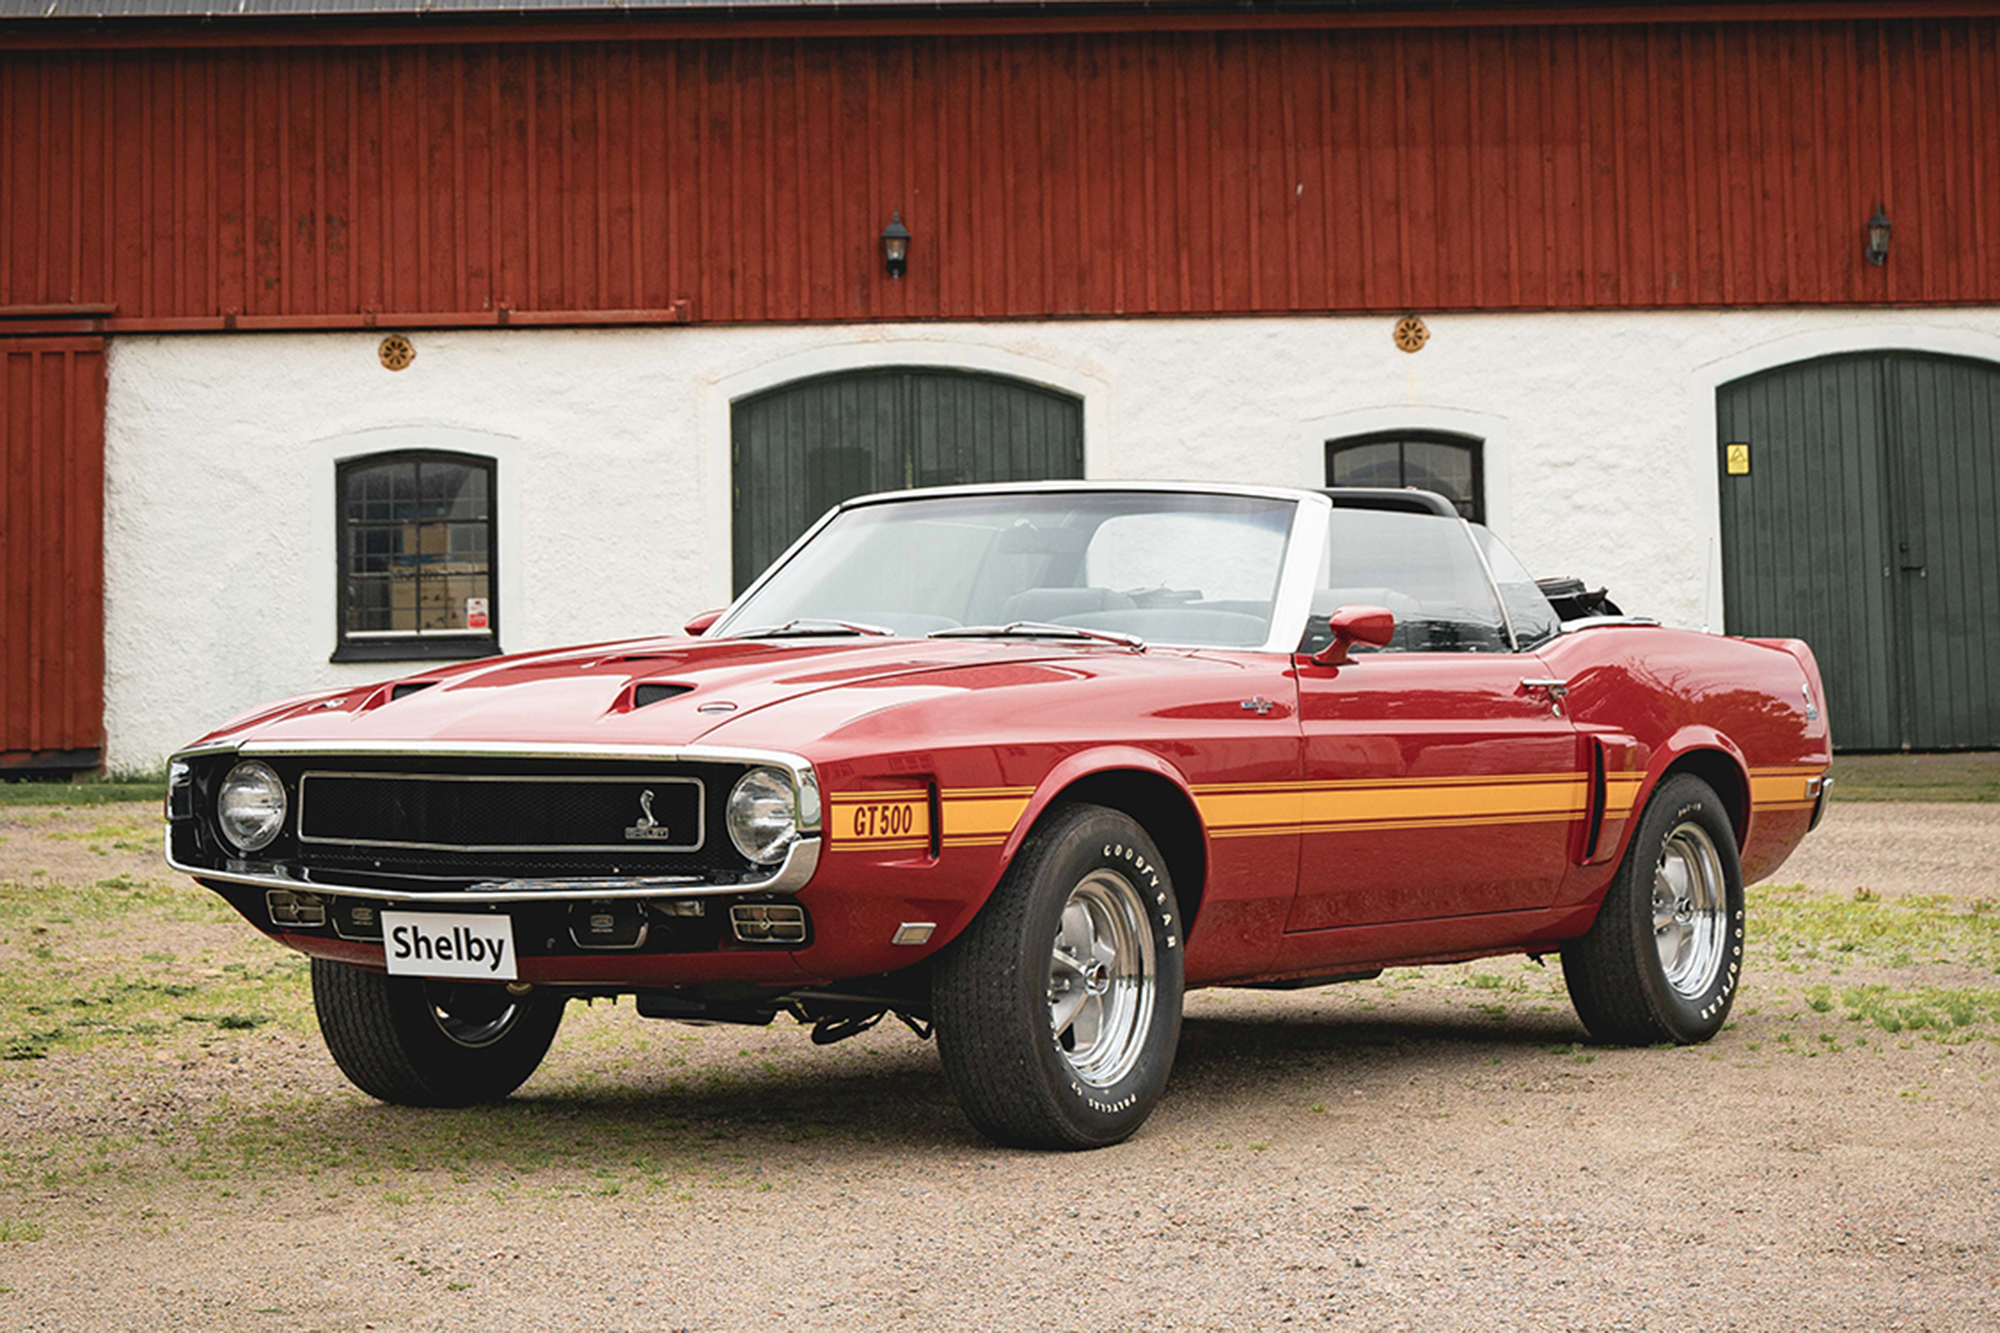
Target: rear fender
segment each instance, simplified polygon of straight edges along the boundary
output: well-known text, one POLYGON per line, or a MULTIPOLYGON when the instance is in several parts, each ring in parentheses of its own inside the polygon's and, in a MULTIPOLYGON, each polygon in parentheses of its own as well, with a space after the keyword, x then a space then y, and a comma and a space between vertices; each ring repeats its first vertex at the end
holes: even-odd
POLYGON ((1728 810, 1740 850, 1749 838, 1752 813, 1749 763, 1735 742, 1712 727, 1691 724, 1676 731, 1655 752, 1626 837, 1637 827, 1638 815, 1666 775, 1677 772, 1691 772, 1714 788, 1728 810))

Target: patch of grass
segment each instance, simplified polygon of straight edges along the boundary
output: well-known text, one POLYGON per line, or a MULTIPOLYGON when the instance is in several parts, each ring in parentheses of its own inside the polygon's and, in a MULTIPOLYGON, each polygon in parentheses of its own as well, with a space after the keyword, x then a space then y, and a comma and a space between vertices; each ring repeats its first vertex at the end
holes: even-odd
POLYGON ((1830 771, 1834 781, 1834 801, 1867 801, 2000 802, 2000 752, 1983 752, 1921 755, 1837 755, 1830 771))
POLYGON ((1900 989, 1882 985, 1847 987, 1839 997, 1851 1021, 1870 1023, 1888 1033, 1912 1031, 1950 1040, 1977 1035, 1969 1030, 2000 1023, 2000 990, 1974 990, 1927 987, 1900 989))
POLYGON ((148 802, 156 809, 164 802, 165 784, 163 778, 135 780, 92 778, 66 782, 21 780, 15 779, 0 781, 0 806, 90 806, 148 802))
POLYGON ((0 1243, 29 1243, 41 1240, 45 1235, 44 1228, 38 1224, 14 1219, 0 1219, 0 1243))
POLYGON ((2000 913, 1960 907, 1943 896, 1916 896, 1886 900, 1862 891, 1850 899, 1809 894, 1802 886, 1755 886, 1748 891, 1748 915, 1752 945, 1768 948, 1781 963, 1795 955, 1814 960, 1824 954, 1853 955, 1876 960, 1932 961, 1943 959, 1980 966, 2000 966, 2000 913))
POLYGON ((215 1028, 208 1041, 275 1023, 305 1033, 312 1026, 306 959, 252 937, 243 942, 256 961, 217 967, 155 951, 139 958, 115 953, 132 939, 171 941, 186 922, 235 922, 235 914, 214 895, 192 884, 145 880, 120 875, 85 888, 56 882, 0 883, 0 942, 5 961, 0 961, 0 1061, 36 1061, 61 1048, 87 1049, 104 1042, 143 1046, 186 1037, 188 1023, 215 1028))

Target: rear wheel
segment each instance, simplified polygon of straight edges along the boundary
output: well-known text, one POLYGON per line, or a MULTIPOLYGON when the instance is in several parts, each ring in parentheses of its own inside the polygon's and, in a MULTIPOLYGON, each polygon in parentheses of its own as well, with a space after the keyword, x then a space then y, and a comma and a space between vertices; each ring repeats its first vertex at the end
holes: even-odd
POLYGON ((968 1118, 987 1136, 1009 1146, 1088 1149, 1123 1141, 1143 1123, 1165 1089, 1178 1042, 1184 976, 1179 917, 1173 886, 1153 841, 1131 817, 1103 807, 1076 804, 1053 812, 1035 830, 984 910, 938 962, 932 988, 941 1063, 968 1118))
POLYGON ((383 1101, 408 1106, 459 1107, 504 1099, 531 1075, 545 1056, 562 1018, 564 998, 537 994, 513 995, 502 985, 397 977, 328 960, 313 959, 312 974, 315 1008, 323 1038, 341 1071, 361 1090, 383 1101))
POLYGON ((1637 830, 1589 933, 1561 950, 1566 982, 1577 1012, 1592 1035, 1601 1040, 1633 1044, 1704 1042, 1720 1030, 1731 1008, 1740 976, 1744 930, 1743 888, 1733 826, 1712 787, 1684 773, 1664 781, 1646 806, 1637 830))

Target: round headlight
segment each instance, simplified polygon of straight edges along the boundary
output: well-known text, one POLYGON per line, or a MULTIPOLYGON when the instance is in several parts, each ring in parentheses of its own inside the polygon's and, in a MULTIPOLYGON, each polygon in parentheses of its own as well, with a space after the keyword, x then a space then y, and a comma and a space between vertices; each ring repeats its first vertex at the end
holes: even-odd
POLYGON ((798 813, 793 781, 789 774, 776 768, 760 768, 749 771, 735 785, 728 800, 727 825, 736 848, 753 863, 765 864, 777 861, 798 835, 798 813))
POLYGON ((263 849, 276 839, 284 824, 287 808, 287 799, 283 783, 273 770, 262 762, 248 761, 236 765, 225 778, 218 793, 217 818, 223 834, 240 851, 253 852, 263 849))

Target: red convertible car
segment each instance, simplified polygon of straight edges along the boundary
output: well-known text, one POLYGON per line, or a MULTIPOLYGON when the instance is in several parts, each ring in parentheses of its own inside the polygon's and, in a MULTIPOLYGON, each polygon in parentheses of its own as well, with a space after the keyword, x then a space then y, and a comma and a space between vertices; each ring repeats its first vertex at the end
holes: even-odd
POLYGON ((854 499, 829 513, 726 610, 678 635, 497 658, 276 704, 233 721, 173 758, 167 806, 167 857, 275 939, 310 955, 317 1014, 333 1058, 358 1087, 394 1104, 462 1105, 506 1096, 535 1070, 570 998, 631 993, 647 1017, 764 1024, 784 1012, 833 1041, 893 1015, 938 1040, 945 1075, 977 1128, 1007 1144, 1082 1147, 1118 1142, 1141 1125, 1167 1086, 1188 986, 1304 986, 1501 953, 1558 951, 1578 1014, 1594 1037, 1615 1042, 1703 1041, 1721 1029, 1741 977, 1744 882, 1772 873, 1824 811, 1830 750, 1817 665, 1805 644, 1680 632, 1547 595, 1495 538, 1428 492, 1285 490, 1244 486, 1052 483, 922 491, 854 499))

